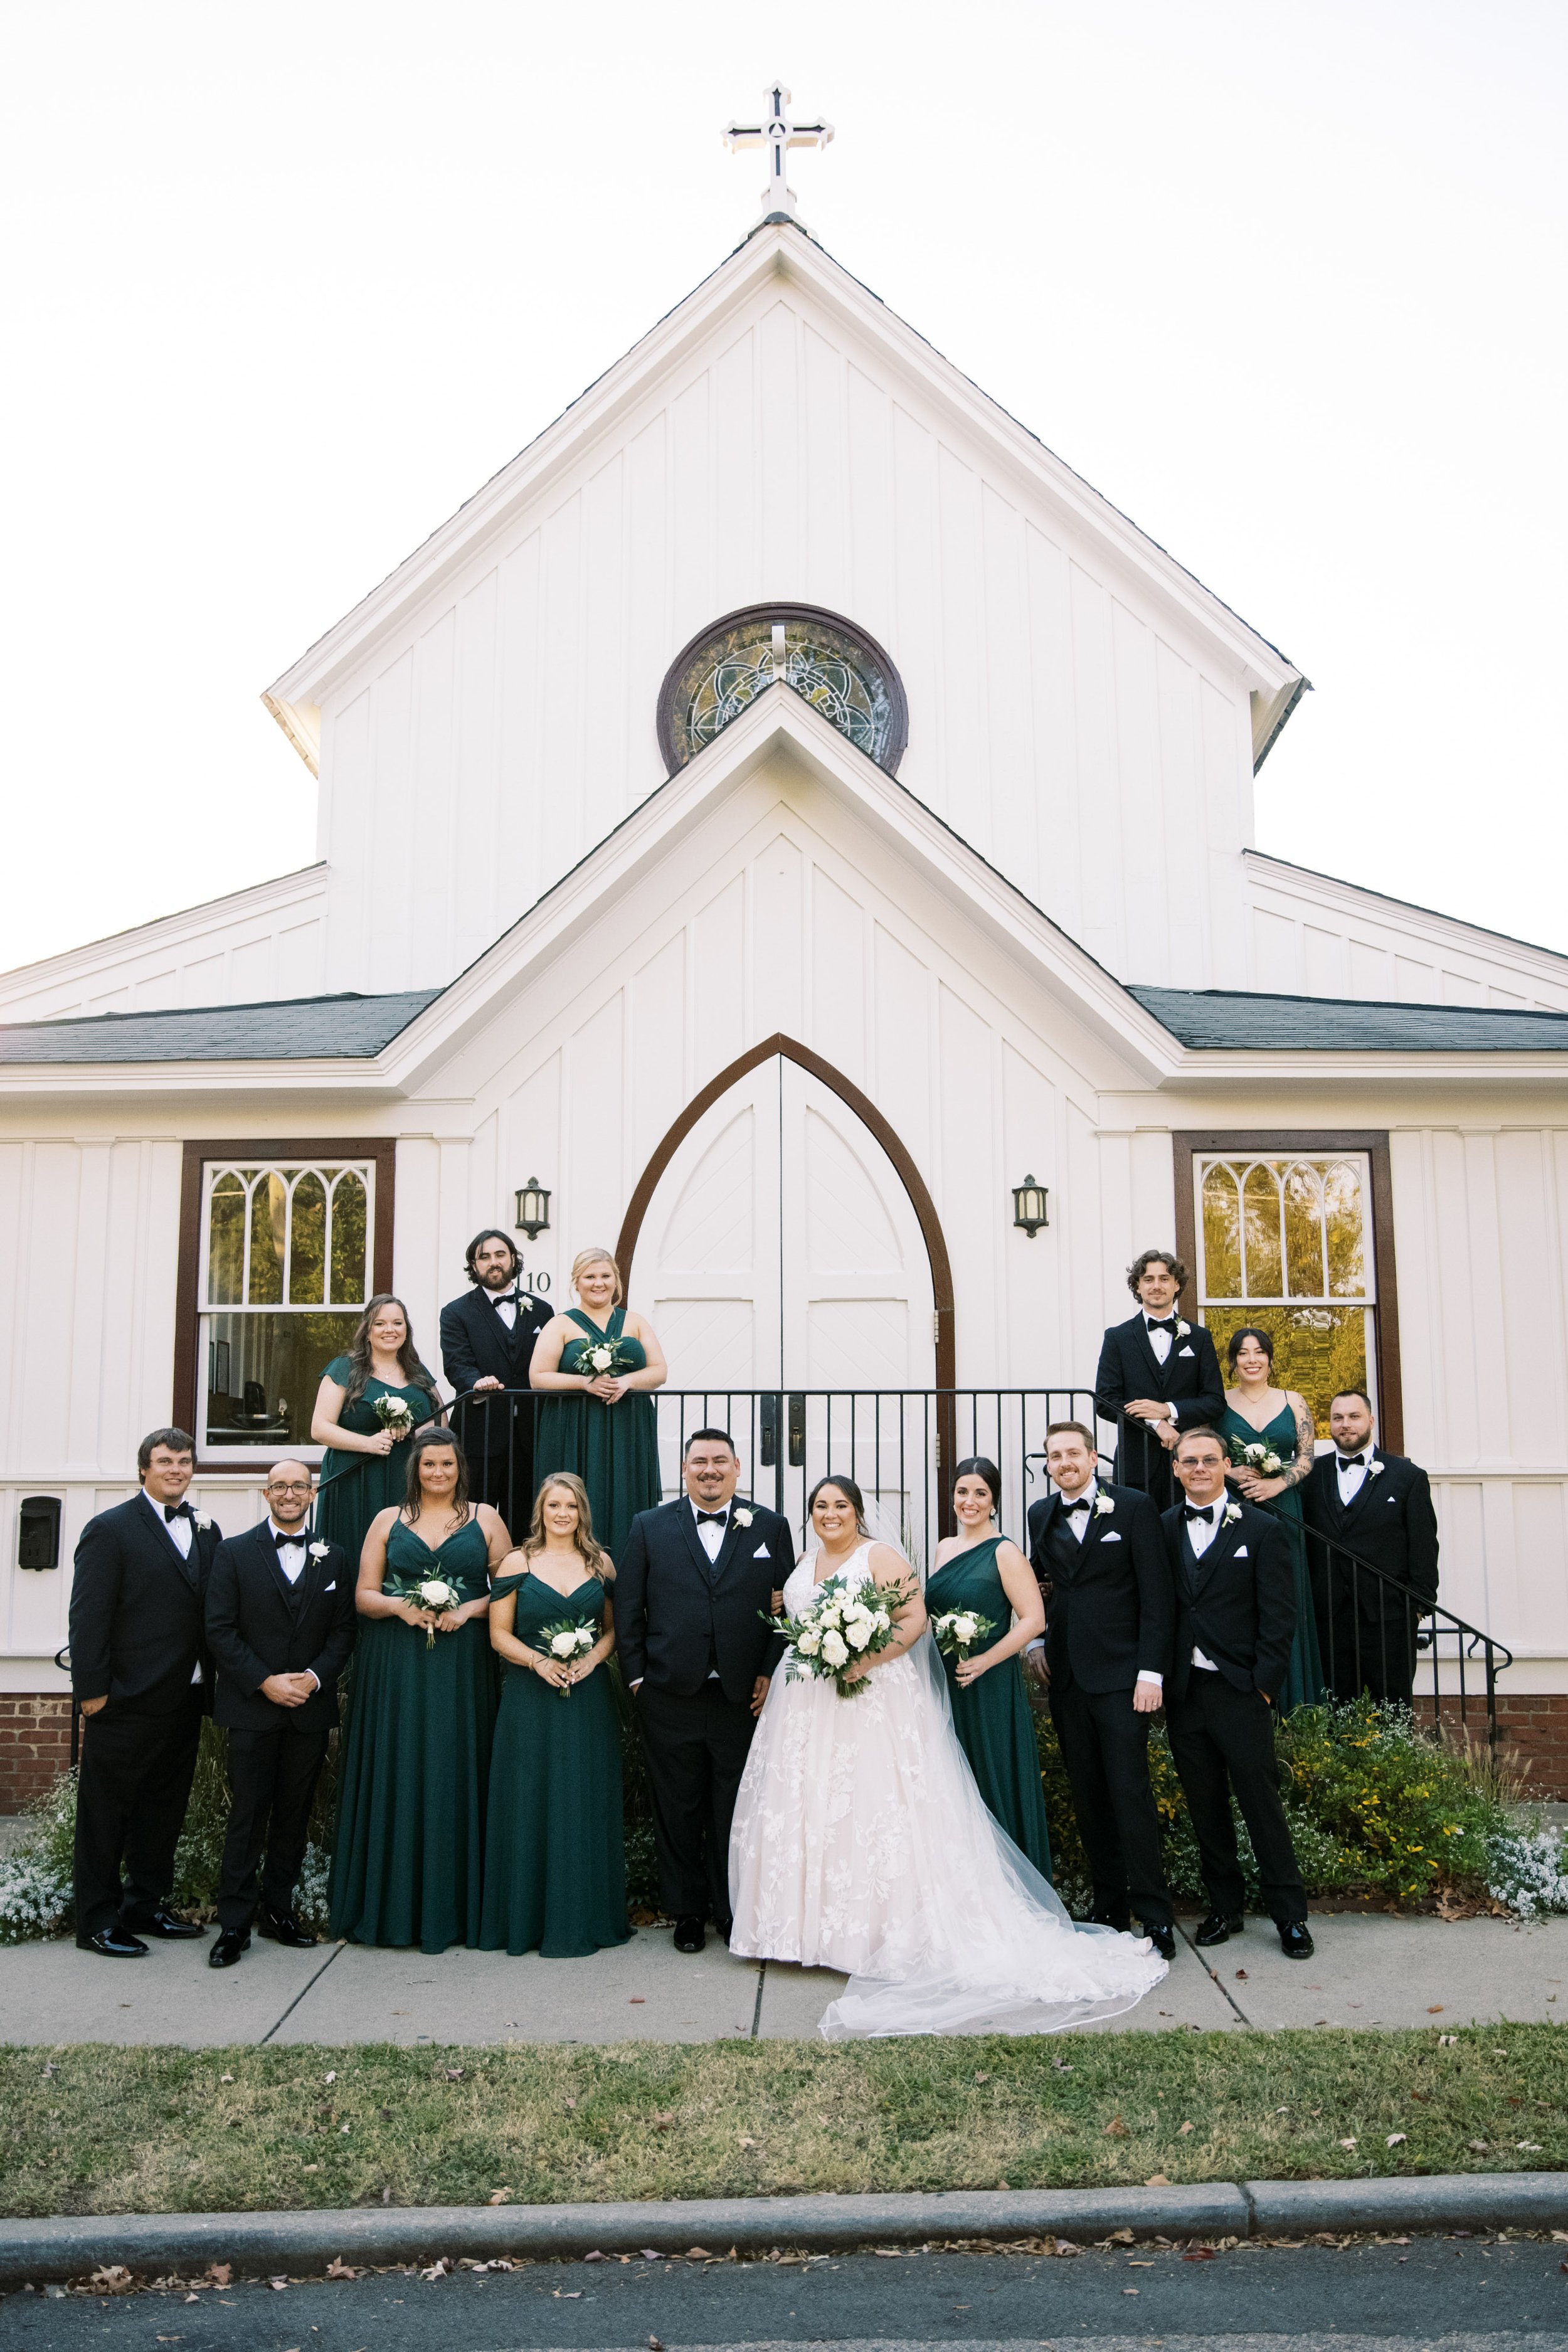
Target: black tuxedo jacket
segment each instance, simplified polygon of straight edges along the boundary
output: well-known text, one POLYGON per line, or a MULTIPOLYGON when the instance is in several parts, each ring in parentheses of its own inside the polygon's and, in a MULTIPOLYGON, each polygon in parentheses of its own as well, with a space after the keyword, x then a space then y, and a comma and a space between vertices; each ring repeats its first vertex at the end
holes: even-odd
MULTIPOLYGON (((205 1603, 206 1639, 216 1671, 215 1720, 223 1726, 251 1730, 326 1730, 338 1721, 337 1684, 357 1637, 353 1574, 343 1549, 330 1542, 321 1559, 307 1552, 305 1567, 293 1586, 283 1574, 267 1520, 244 1534, 219 1543, 208 1576, 205 1603), (284 1707, 261 1695, 260 1685, 269 1674, 313 1671, 321 1686, 300 1707, 284 1707)), ((321 1540, 310 1530, 308 1545, 321 1540)))
POLYGON ((1027 1516, 1031 1566, 1047 1598, 1046 1651, 1054 1681, 1068 1677, 1091 1694, 1131 1689, 1141 1670, 1168 1675, 1175 1613, 1174 1590, 1155 1507, 1142 1490, 1097 1482, 1091 1495, 1110 1499, 1110 1513, 1092 1507, 1081 1546, 1071 1534, 1059 1550, 1050 1542, 1063 1503, 1056 1492, 1032 1504, 1027 1516))
POLYGON ((222 1535, 215 1521, 194 1528, 189 1558, 183 1558, 167 1528, 161 1505, 151 1505, 141 1494, 93 1518, 85 1528, 76 1549, 68 1633, 73 1690, 80 1700, 106 1697, 110 1714, 158 1716, 178 1713, 191 1696, 195 1669, 201 1667, 204 1712, 211 1706, 211 1663, 205 1647, 203 1613, 205 1584, 222 1535))
MULTIPOLYGON (((1192 1323, 1185 1335, 1173 1335, 1172 1348, 1163 1366, 1151 1345, 1143 1309, 1128 1320, 1105 1330, 1095 1382, 1095 1402, 1099 1417, 1118 1423, 1120 1436, 1118 1468, 1123 1475, 1141 1465, 1140 1438, 1131 1433, 1142 1425, 1123 1419, 1128 1400, 1146 1397, 1176 1404, 1178 1427, 1218 1423, 1225 1407, 1224 1385, 1212 1338, 1205 1328, 1192 1323)), ((1146 1439, 1152 1464, 1164 1452, 1151 1431, 1146 1439)))
POLYGON ((650 1685, 683 1696, 698 1693, 715 1664, 726 1699, 749 1703, 756 1677, 772 1675, 786 1645, 763 1622, 773 1590, 782 1588, 796 1563, 789 1522, 772 1510, 736 1496, 716 1562, 710 1564, 698 1537, 691 1504, 686 1495, 635 1517, 617 1565, 614 1591, 617 1644, 627 1684, 646 1678, 650 1685), (739 1525, 737 1511, 750 1512, 750 1525, 739 1525))
MULTIPOLYGON (((1302 1487, 1303 1515, 1310 1528, 1409 1586, 1426 1601, 1435 1601, 1438 1591, 1438 1531, 1426 1473, 1413 1462, 1373 1447, 1373 1458, 1382 1467, 1376 1475, 1367 1475, 1347 1509, 1340 1505, 1336 1452, 1321 1454, 1302 1487)), ((1354 1578, 1359 1612, 1375 1622, 1388 1610, 1396 1614, 1407 1605, 1374 1578, 1354 1578)), ((1329 1559, 1320 1546, 1309 1547, 1315 1582, 1321 1591, 1329 1559)), ((1333 1579, 1335 1589, 1346 1589, 1351 1572, 1347 1562, 1337 1567, 1333 1579)))
POLYGON ((1201 1559, 1193 1555, 1181 1504, 1161 1515, 1176 1596, 1174 1654, 1168 1689, 1178 1698, 1184 1694, 1192 1674, 1191 1658, 1194 1644, 1235 1688, 1259 1690, 1273 1700, 1282 1687, 1295 1629, 1296 1607, 1291 1553, 1284 1527, 1273 1515, 1231 1496, 1228 1488, 1217 1506, 1220 1512, 1239 1511, 1239 1519, 1223 1518, 1201 1559))
MULTIPOLYGON (((463 1297, 446 1305, 440 1313, 439 1334, 444 1376, 457 1397, 473 1389, 481 1378, 494 1377, 509 1389, 527 1391, 533 1346, 554 1311, 524 1292, 510 1330, 491 1302, 491 1294, 477 1284, 463 1297)), ((493 1453, 503 1450, 514 1415, 521 1430, 531 1432, 533 1407, 524 1399, 512 1407, 481 1408, 477 1403, 462 1408, 464 1446, 493 1453)))

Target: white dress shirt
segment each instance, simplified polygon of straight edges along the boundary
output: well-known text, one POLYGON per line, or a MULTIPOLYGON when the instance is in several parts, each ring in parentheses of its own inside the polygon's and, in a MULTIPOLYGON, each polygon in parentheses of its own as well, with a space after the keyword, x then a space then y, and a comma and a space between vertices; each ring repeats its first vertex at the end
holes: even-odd
POLYGON ((279 1568, 290 1585, 296 1584, 307 1563, 309 1543, 311 1538, 307 1525, 297 1530, 283 1530, 269 1515, 267 1522, 269 1539, 285 1538, 284 1542, 277 1547, 277 1556, 279 1568))
POLYGON ((169 1520, 164 1514, 164 1506, 149 1496, 143 1487, 142 1498, 183 1558, 189 1559, 195 1536, 194 1517, 181 1514, 169 1520))
MULTIPOLYGON (((1068 1528, 1080 1546, 1085 1540, 1100 1490, 1092 1483, 1077 1497, 1061 1496, 1061 1515, 1068 1528), (1081 1503, 1088 1507, 1073 1507, 1081 1503)), ((1153 1670, 1140 1670, 1137 1679, 1163 1689, 1163 1675, 1153 1670)), ((1026 1645, 1026 1655, 1044 1647, 1043 1635, 1026 1645)))
MULTIPOLYGON (((1187 1520, 1184 1522, 1187 1538, 1195 1557, 1201 1559, 1217 1532, 1221 1517, 1227 1506, 1227 1499, 1223 1494, 1212 1507, 1215 1518, 1206 1522, 1202 1519, 1187 1520)), ((1209 1672, 1219 1671, 1195 1644, 1192 1653, 1191 1664, 1195 1667, 1209 1672)))
POLYGON ((1369 1466, 1374 1452, 1373 1441, 1369 1439, 1363 1452, 1363 1458, 1358 1462, 1352 1462, 1348 1468, 1342 1465, 1350 1459, 1336 1447, 1336 1474, 1341 1506, 1344 1508, 1358 1495, 1369 1473, 1369 1466))
POLYGON ((1175 1334, 1170 1330, 1148 1328, 1152 1319, 1145 1315, 1145 1336, 1151 1349, 1162 1366, 1167 1361, 1174 1343, 1175 1334))
POLYGON ((518 1312, 518 1302, 514 1297, 492 1297, 493 1309, 510 1330, 515 1328, 518 1312))
POLYGON ((696 1527, 697 1538, 710 1562, 716 1560, 728 1530, 730 1504, 723 1505, 721 1520, 698 1521, 698 1514, 705 1507, 689 1497, 696 1527))

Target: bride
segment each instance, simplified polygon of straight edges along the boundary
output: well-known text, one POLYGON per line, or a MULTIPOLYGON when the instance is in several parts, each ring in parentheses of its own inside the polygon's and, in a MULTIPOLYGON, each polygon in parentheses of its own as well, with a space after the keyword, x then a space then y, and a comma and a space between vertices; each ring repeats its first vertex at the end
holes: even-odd
MULTIPOLYGON (((1132 2008, 1167 1972, 1148 1942, 1109 1928, 1076 1926, 1049 1885, 1004 1833, 985 1807, 951 1722, 945 1685, 918 1592, 894 1612, 898 1638, 881 1653, 858 1660, 849 1678, 871 1677, 867 1690, 843 1697, 831 1682, 774 1673, 742 1780, 730 1844, 731 1953, 835 1968, 852 1979, 819 2022, 826 2039, 924 2032, 1047 2032, 1109 2017, 1132 2008)), ((910 1584, 910 1566, 893 1547, 869 1538, 859 1486, 849 1476, 828 1475, 813 1489, 808 1514, 819 1548, 798 1563, 784 1589, 784 1610, 798 1615, 820 1582, 836 1576, 850 1588, 910 1584)))

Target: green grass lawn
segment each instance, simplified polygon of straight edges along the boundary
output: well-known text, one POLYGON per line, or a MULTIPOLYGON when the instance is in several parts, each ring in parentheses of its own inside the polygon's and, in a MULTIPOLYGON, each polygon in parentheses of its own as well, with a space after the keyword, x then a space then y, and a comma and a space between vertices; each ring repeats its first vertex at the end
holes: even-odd
POLYGON ((431 2049, 368 2045, 187 2050, 91 2046, 0 2049, 0 2211, 11 2215, 321 2207, 484 2203, 503 2189, 510 2202, 1146 2182, 1568 2168, 1568 2032, 1528 2024, 1463 2031, 1449 2043, 1434 2031, 1099 2034, 823 2045, 800 2042, 431 2049))

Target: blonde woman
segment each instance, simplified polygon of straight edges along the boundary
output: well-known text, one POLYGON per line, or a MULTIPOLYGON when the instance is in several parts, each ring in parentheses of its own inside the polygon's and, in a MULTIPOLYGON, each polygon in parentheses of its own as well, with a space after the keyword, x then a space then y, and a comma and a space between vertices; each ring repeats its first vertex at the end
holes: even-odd
POLYGON ((506 1667, 490 1770, 481 1948, 580 1958, 627 1940, 620 1748, 615 1698, 603 1666, 615 1646, 612 1561, 595 1538, 588 1495, 579 1477, 563 1472, 547 1479, 539 1493, 525 1542, 501 1563, 490 1592, 489 1640, 506 1667), (575 1633, 580 1647, 564 1653, 566 1633, 575 1633))
POLYGON ((635 1516, 659 1504, 661 1495, 652 1391, 664 1384, 668 1370, 656 1334, 646 1318, 624 1307, 621 1273, 609 1251, 595 1247, 578 1253, 570 1273, 578 1306, 552 1318, 536 1341, 530 1367, 531 1386, 547 1398, 539 1409, 534 1460, 541 1488, 552 1474, 564 1470, 581 1479, 586 1489, 594 1521, 613 1555, 620 1553, 635 1516))

